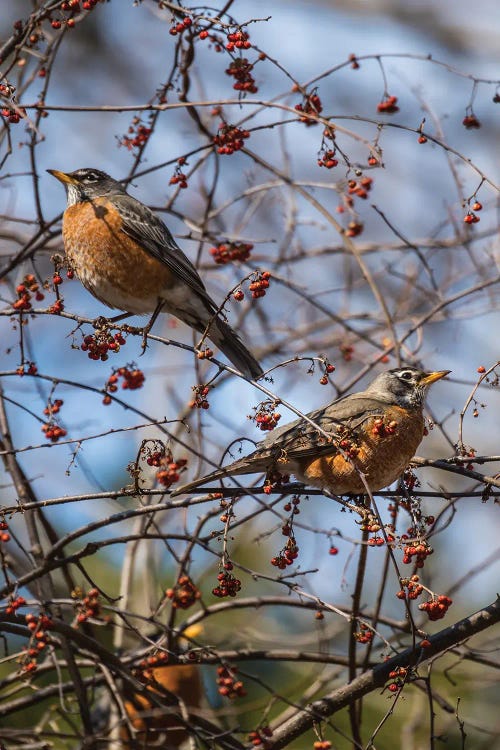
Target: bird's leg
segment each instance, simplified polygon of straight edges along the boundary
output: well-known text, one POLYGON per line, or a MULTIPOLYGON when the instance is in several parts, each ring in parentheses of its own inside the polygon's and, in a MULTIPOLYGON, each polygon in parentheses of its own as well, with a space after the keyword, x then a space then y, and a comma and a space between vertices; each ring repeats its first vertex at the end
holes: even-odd
POLYGON ((142 349, 141 356, 143 355, 147 347, 147 337, 156 320, 162 309, 164 304, 164 300, 159 299, 155 309, 147 325, 142 328, 142 349))
MULTIPOLYGON (((147 337, 158 316, 161 311, 164 304, 164 300, 159 300, 147 325, 142 327, 134 326, 126 326, 125 329, 127 333, 134 334, 142 334, 141 356, 143 355, 147 347, 147 337)), ((115 322, 130 316, 134 313, 124 313, 109 320, 115 322)))

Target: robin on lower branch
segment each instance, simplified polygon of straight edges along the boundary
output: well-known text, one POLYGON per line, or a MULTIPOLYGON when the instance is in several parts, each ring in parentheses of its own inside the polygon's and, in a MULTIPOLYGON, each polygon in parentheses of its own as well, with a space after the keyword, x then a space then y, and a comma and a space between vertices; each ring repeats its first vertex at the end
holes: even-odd
POLYGON ((63 239, 68 262, 86 288, 105 305, 138 315, 152 313, 153 317, 145 330, 149 330, 159 311, 170 313, 213 341, 236 367, 247 377, 256 378, 263 374, 260 365, 220 314, 217 306, 208 294, 197 270, 178 246, 166 225, 146 206, 126 192, 120 183, 101 171, 94 169, 80 169, 70 173, 53 170, 47 170, 66 186, 67 205, 63 218, 63 239))
POLYGON ((375 492, 389 485, 400 477, 412 458, 424 435, 423 403, 428 386, 447 375, 450 371, 426 372, 410 367, 385 371, 378 375, 364 391, 344 396, 323 408, 310 413, 306 416, 324 432, 331 433, 331 439, 320 433, 313 424, 300 419, 271 431, 263 442, 258 443, 254 453, 177 489, 171 495, 185 493, 214 480, 232 476, 261 473, 286 475, 293 474, 299 481, 337 495, 366 493, 366 486, 375 492))

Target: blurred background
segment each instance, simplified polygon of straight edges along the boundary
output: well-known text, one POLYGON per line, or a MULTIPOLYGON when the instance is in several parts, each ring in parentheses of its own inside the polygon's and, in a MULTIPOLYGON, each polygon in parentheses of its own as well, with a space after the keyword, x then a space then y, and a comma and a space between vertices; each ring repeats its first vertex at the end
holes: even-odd
MULTIPOLYGON (((76 15, 74 29, 64 25, 69 15, 54 3, 51 18, 42 20, 39 40, 7 57, 1 67, 30 119, 4 128, 0 142, 0 263, 6 264, 40 232, 35 257, 16 265, 1 285, 1 377, 16 455, 39 500, 119 490, 132 482, 127 467, 136 460, 143 440, 165 440, 165 432, 154 423, 167 419, 174 458, 188 458, 187 479, 219 463, 228 445, 241 436, 256 441, 266 437, 248 417, 266 396, 249 383, 229 375, 216 380, 207 411, 189 408, 194 386, 207 381, 217 370, 168 340, 194 346, 197 339, 185 325, 165 315, 156 322, 147 352, 140 358, 140 338, 133 337, 105 362, 89 360, 79 346, 92 327, 64 317, 35 315, 23 329, 24 354, 47 379, 16 376, 21 360, 18 323, 11 313, 16 287, 28 272, 51 281, 53 252, 63 252, 59 221, 65 205, 64 188, 45 171, 95 167, 130 182, 129 192, 158 211, 219 302, 254 269, 271 271, 271 285, 265 297, 253 300, 244 283, 245 301, 226 304, 228 318, 266 369, 289 363, 272 371, 265 387, 305 413, 352 389, 361 389, 379 370, 404 362, 453 372, 430 392, 427 412, 436 425, 419 449, 419 456, 442 459, 455 454, 457 442, 483 456, 498 455, 498 391, 494 374, 475 393, 461 424, 459 416, 478 378, 477 367, 491 368, 498 359, 497 143, 498 8, 491 3, 337 2, 232 2, 229 13, 249 34, 253 47, 242 54, 252 61, 257 92, 239 100, 227 70, 231 55, 215 39, 193 38, 194 60, 182 76, 188 44, 169 32, 175 21, 168 4, 112 0, 76 15), (317 165, 333 141, 323 138, 324 125, 300 123, 294 110, 308 92, 320 96, 323 117, 334 125, 337 166, 330 170, 317 165), (102 389, 113 370, 133 363, 145 373, 144 388, 118 393, 124 403, 102 404, 102 389), (251 131, 243 152, 218 157, 211 146, 221 120, 251 131), (48 397, 64 399, 59 420, 73 442, 50 445, 39 428, 48 397), (253 243, 249 261, 216 265, 209 249, 227 240, 253 243), (365 176, 373 179, 367 198, 346 205, 348 182, 365 176), (180 157, 186 157, 187 190, 170 183, 180 157), (126 147, 141 126, 153 129, 143 149, 126 147), (337 228, 362 225, 351 252, 337 228), (319 383, 325 367, 310 357, 326 357, 336 368, 325 387, 319 383), (462 220, 474 203, 481 202, 480 223, 469 225, 462 220), (377 104, 396 95, 399 112, 377 112, 377 104), (158 93, 172 107, 155 114, 143 105, 158 104, 158 93), (34 121, 42 90, 47 116, 34 121), (463 118, 474 116, 481 127, 464 127, 463 118)), ((470 479, 428 468, 417 471, 423 490, 441 492, 441 498, 423 499, 423 512, 442 517, 432 541, 435 552, 425 569, 426 586, 454 597, 454 620, 493 600, 499 576, 497 507, 472 496, 455 500, 453 494, 483 489, 470 479)), ((359 533, 352 516, 324 497, 310 495, 294 528, 300 548, 298 575, 301 591, 337 606, 350 607, 359 533), (334 542, 339 555, 327 554, 334 542)), ((206 622, 206 640, 222 646, 237 632, 239 645, 282 643, 284 622, 288 638, 297 647, 346 649, 347 623, 331 614, 327 623, 314 623, 312 613, 271 607, 250 623, 246 611, 206 622)), ((239 563, 245 597, 285 592, 268 561, 282 546, 282 504, 274 515, 250 496, 238 502, 230 555, 239 563)), ((147 616, 172 580, 202 511, 196 506, 157 515, 158 527, 169 541, 144 542, 133 562, 139 586, 131 588, 135 605, 147 616), (155 570, 146 587, 141 577, 155 570)), ((463 714, 474 747, 497 741, 498 720, 491 711, 499 693, 471 670, 461 687, 440 684, 453 706, 457 692, 469 698, 463 714)), ((47 517, 61 535, 146 500, 90 499, 46 509, 47 517)), ((85 566, 113 597, 119 590, 124 544, 104 546, 85 566)), ((209 602, 217 573, 219 546, 199 546, 192 551, 190 573, 209 602)), ((61 288, 66 312, 89 319, 111 314, 75 281, 65 280, 61 288)), ((253 672, 277 688, 290 679, 293 700, 311 683, 311 676, 291 667, 251 663, 253 672)), ((18 0, 1 9, 0 43, 10 39, 14 23, 44 4, 18 0)), ((363 606, 372 606, 381 581, 384 551, 370 548, 363 606)), ((82 534, 75 546, 129 532, 129 522, 82 534)), ((383 614, 402 619, 405 611, 394 595, 399 585, 393 570, 383 614)), ((262 697, 256 687, 246 708, 246 727, 261 713, 262 697)), ((0 477, 3 506, 14 506, 17 496, 5 471, 0 477)), ((12 517, 19 555, 26 541, 23 517, 12 517)), ((440 728, 458 743, 458 729, 443 712, 440 728)), ((141 463, 143 487, 155 487, 154 473, 141 463)), ((218 9, 196 16, 200 28, 208 28, 218 9)), ((210 514, 201 526, 204 535, 221 526, 210 514)), ((373 729, 380 718, 377 702, 366 723, 373 729)), ((295 417, 281 406, 281 425, 295 417)), ((50 287, 37 310, 54 300, 50 287)), ((476 469, 493 476, 495 463, 476 469)), ((423 711, 418 695, 413 706, 417 717, 423 711)), ((212 686, 210 703, 219 705, 212 686)))

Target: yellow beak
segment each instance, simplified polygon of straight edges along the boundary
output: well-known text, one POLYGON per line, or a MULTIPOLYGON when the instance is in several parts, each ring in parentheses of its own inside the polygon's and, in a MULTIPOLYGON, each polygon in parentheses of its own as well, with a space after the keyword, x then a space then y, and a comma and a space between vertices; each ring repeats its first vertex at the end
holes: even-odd
POLYGON ((420 383, 427 386, 448 375, 452 371, 448 370, 442 371, 437 371, 429 373, 421 379, 420 383))
POLYGON ((52 175, 61 182, 65 184, 78 184, 76 179, 69 174, 65 173, 61 171, 49 169, 46 171, 52 175))

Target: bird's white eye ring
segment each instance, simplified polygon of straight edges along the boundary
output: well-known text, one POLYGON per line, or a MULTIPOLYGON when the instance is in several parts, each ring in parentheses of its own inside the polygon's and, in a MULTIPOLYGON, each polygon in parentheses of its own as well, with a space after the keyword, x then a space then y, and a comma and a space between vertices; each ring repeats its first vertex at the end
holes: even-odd
POLYGON ((409 371, 405 371, 400 373, 400 378, 406 380, 411 380, 413 376, 413 374, 409 371))

